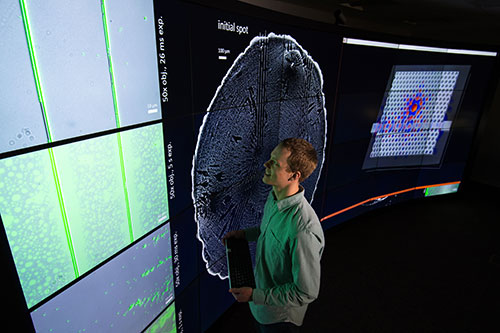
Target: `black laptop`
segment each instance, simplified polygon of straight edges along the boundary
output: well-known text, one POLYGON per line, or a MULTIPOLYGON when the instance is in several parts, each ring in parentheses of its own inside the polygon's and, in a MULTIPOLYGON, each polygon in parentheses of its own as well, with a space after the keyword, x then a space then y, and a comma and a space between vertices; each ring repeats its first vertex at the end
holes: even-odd
POLYGON ((255 282, 251 257, 247 240, 243 239, 230 238, 226 240, 226 253, 228 268, 230 288, 249 287, 254 288, 256 287, 255 282))

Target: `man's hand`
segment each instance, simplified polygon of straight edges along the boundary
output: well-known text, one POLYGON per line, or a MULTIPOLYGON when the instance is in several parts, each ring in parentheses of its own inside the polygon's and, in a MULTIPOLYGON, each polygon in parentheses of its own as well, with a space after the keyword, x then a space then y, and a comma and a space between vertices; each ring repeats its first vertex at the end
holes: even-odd
POLYGON ((243 230, 237 230, 235 231, 231 231, 225 234, 221 240, 222 243, 225 247, 225 240, 229 238, 245 239, 245 231, 243 230))
POLYGON ((249 287, 242 287, 240 288, 233 288, 229 289, 229 293, 230 291, 238 302, 247 302, 252 301, 253 288, 249 287))

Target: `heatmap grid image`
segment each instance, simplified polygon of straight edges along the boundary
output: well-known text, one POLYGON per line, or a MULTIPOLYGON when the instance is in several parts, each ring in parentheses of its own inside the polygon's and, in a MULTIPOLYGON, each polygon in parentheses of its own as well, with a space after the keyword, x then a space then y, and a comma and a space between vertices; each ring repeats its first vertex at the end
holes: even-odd
POLYGON ((431 157, 432 164, 441 158, 457 107, 462 94, 463 80, 458 81, 465 69, 457 66, 448 70, 436 70, 434 66, 427 66, 429 70, 414 70, 409 66, 405 66, 405 70, 398 70, 398 66, 395 66, 390 82, 390 87, 386 93, 382 107, 377 122, 373 124, 371 129, 372 137, 363 168, 378 167, 381 159, 385 159, 381 166, 406 166, 419 162, 415 160, 404 160, 403 157, 431 157), (391 163, 387 162, 387 158, 392 158, 391 163))

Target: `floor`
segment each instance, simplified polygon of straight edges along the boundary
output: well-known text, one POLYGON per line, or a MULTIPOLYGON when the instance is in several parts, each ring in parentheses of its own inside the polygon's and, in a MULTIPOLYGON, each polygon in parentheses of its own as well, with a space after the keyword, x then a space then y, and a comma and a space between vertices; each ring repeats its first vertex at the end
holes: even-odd
MULTIPOLYGON (((468 184, 461 193, 410 201, 363 215, 325 231, 326 245, 322 261, 322 282, 319 298, 309 306, 301 332, 500 332, 500 201, 500 189, 478 184, 468 184)), ((252 318, 247 304, 234 303, 206 332, 211 333, 236 332, 240 333, 253 332, 252 318)))

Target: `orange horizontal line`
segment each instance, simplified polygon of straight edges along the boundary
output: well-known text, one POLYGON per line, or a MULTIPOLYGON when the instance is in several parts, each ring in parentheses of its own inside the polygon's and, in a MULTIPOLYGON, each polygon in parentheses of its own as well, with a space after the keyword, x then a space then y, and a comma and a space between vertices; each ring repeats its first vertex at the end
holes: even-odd
POLYGON ((437 184, 422 186, 414 187, 387 194, 374 197, 371 198, 358 203, 343 209, 324 217, 319 220, 322 222, 328 219, 345 212, 356 207, 364 204, 368 202, 387 197, 392 196, 411 191, 423 189, 434 187, 444 186, 447 185, 460 184, 460 181, 454 181, 456 182, 452 182, 437 184))

